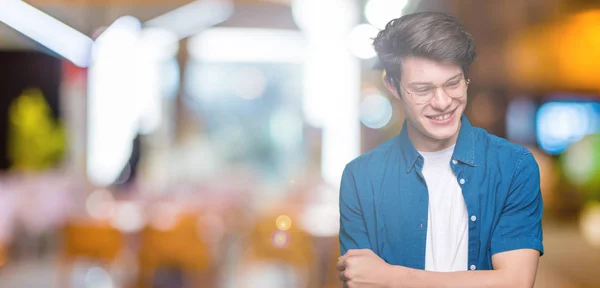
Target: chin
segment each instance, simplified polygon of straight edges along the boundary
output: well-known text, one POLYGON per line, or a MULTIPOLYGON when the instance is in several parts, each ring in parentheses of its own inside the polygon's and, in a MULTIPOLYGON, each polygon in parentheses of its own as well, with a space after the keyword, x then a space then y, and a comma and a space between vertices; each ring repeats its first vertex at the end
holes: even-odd
POLYGON ((438 140, 445 140, 453 138, 457 134, 459 130, 460 125, 459 127, 458 123, 453 123, 453 125, 449 125, 445 127, 427 127, 426 130, 430 138, 438 140))
POLYGON ((431 133, 430 136, 430 138, 441 141, 448 140, 452 138, 457 134, 455 133, 443 133, 445 134, 437 133, 438 134, 431 133))

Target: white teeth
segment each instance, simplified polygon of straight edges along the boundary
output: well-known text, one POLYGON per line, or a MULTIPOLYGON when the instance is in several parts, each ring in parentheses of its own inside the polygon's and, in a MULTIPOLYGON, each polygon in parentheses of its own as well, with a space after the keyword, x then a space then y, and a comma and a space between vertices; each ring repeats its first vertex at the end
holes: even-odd
POLYGON ((448 119, 451 115, 451 113, 447 113, 449 114, 442 115, 440 116, 430 117, 431 119, 440 121, 443 120, 448 119))

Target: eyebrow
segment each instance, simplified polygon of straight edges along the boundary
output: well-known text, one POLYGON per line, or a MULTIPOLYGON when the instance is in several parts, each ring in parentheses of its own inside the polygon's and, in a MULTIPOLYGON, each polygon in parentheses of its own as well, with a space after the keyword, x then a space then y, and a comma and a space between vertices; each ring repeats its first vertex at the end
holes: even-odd
MULTIPOLYGON (((425 85, 434 85, 434 83, 430 82, 411 82, 408 84, 412 86, 425 85)), ((463 75, 462 71, 461 73, 457 74, 454 76, 445 81, 444 84, 452 80, 453 80, 458 77, 463 75)))

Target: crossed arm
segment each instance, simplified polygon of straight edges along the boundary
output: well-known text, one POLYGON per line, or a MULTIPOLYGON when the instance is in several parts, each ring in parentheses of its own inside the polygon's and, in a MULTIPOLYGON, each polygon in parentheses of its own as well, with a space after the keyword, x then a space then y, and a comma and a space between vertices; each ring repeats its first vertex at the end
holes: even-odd
POLYGON ((392 265, 386 263, 370 250, 366 249, 350 250, 340 258, 336 268, 340 271, 340 278, 347 288, 362 287, 401 288, 407 287, 414 288, 426 288, 433 287, 438 288, 455 287, 468 288, 472 287, 483 288, 500 288, 504 287, 517 288, 528 288, 533 287, 538 264, 539 252, 533 249, 522 249, 498 253, 492 256, 494 270, 484 271, 438 272, 433 272, 392 265))
POLYGON ((494 270, 486 271, 432 272, 388 264, 370 250, 370 243, 358 198, 358 192, 352 171, 347 167, 342 178, 340 194, 340 214, 341 218, 340 243, 343 251, 349 251, 338 260, 337 268, 340 272, 340 278, 348 288, 361 287, 403 288, 448 287, 514 287, 518 288, 533 287, 537 270, 541 247, 541 218, 543 207, 540 190, 539 167, 531 154, 524 154, 519 161, 515 170, 507 200, 491 240, 492 265, 494 270), (514 241, 521 239, 529 239, 528 243, 524 244, 514 241))

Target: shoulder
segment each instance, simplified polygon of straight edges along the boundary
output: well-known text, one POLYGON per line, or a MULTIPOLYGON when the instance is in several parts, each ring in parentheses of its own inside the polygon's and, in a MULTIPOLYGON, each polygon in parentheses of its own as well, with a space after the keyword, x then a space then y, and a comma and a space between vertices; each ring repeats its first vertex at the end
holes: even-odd
POLYGON ((498 153, 517 157, 517 158, 525 156, 532 153, 528 149, 523 146, 513 143, 506 139, 492 134, 481 128, 477 127, 473 127, 475 139, 476 143, 480 143, 480 147, 481 146, 489 151, 488 152, 494 153, 498 153))
POLYGON ((532 153, 524 146, 513 143, 506 139, 492 134, 481 128, 477 127, 473 127, 474 131, 475 142, 478 147, 476 153, 482 156, 485 165, 493 164, 497 164, 502 167, 508 168, 514 171, 521 170, 525 168, 538 169, 537 163, 532 153))

